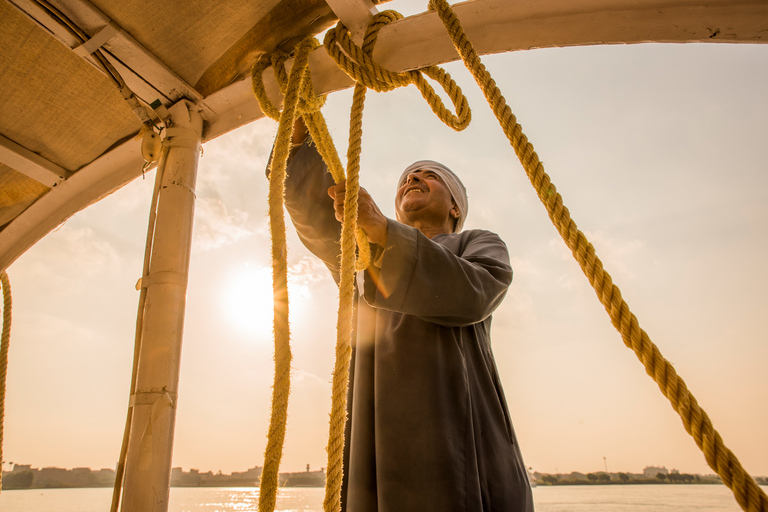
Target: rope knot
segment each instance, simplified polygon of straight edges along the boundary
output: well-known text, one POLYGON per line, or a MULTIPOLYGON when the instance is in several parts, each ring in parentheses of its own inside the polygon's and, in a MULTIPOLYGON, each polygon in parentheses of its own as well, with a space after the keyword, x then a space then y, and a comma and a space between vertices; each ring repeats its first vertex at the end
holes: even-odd
MULTIPOLYGON (((276 121, 280 120, 281 112, 268 98, 263 81, 263 72, 271 65, 281 93, 285 96, 291 86, 286 64, 292 55, 279 49, 270 56, 262 55, 253 67, 251 72, 252 78, 252 88, 261 108, 266 115, 276 121)), ((298 87, 298 102, 296 107, 298 114, 305 114, 318 113, 324 105, 326 100, 326 95, 316 95, 312 86, 309 67, 307 65, 302 72, 300 79, 294 86, 298 87)), ((308 56, 311 51, 320 46, 319 41, 313 37, 308 37, 299 42, 294 49, 293 56, 303 55, 308 56)))
POLYGON ((402 15, 396 11, 388 10, 375 14, 366 31, 362 48, 357 46, 352 40, 349 32, 340 21, 335 28, 327 32, 323 43, 326 50, 340 68, 359 84, 378 92, 385 92, 411 84, 416 86, 435 114, 447 125, 457 131, 461 131, 469 125, 471 118, 471 112, 466 98, 459 87, 447 72, 437 66, 430 66, 401 73, 393 72, 377 64, 371 56, 380 30, 389 23, 402 19, 402 15), (456 115, 449 110, 425 78, 424 75, 438 82, 449 97, 454 107, 456 115))

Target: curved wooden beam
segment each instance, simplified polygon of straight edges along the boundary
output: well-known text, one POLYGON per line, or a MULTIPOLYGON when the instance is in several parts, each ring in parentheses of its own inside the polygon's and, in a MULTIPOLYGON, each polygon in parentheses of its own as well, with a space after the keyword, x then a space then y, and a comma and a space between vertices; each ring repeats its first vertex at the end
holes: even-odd
MULTIPOLYGON (((720 42, 733 43, 768 43, 768 3, 763 0, 577 0, 473 0, 453 6, 479 54, 489 54, 537 48, 605 44, 720 42)), ((40 199, 0 232, 0 269, 6 268, 31 246, 73 214, 123 186, 140 175, 142 163, 138 141, 131 140, 115 148, 76 173, 40 199)), ((454 61, 457 56, 436 13, 426 12, 391 24, 381 30, 374 57, 385 67, 397 71, 454 61)), ((206 121, 205 142, 262 117, 247 78, 210 95, 200 103, 206 121)), ((321 94, 352 87, 352 82, 320 47, 310 58, 314 88, 321 94)), ((274 102, 280 102, 279 90, 270 73, 265 73, 265 85, 274 102)))
MULTIPOLYGON (((523 0, 473 0, 452 6, 479 54, 491 54, 539 48, 612 44, 665 43, 768 43, 768 2, 761 0, 541 0, 534 2, 523 0)), ((396 72, 455 61, 458 57, 436 13, 426 12, 389 24, 380 31, 373 58, 383 66, 396 72)), ((204 138, 209 140, 261 117, 261 113, 250 90, 250 80, 246 78, 210 95, 203 102, 212 112, 204 138)), ((309 57, 315 91, 323 94, 352 87, 353 82, 332 60, 321 47, 309 57)), ((280 94, 269 69, 265 74, 265 85, 273 102, 280 103, 280 94)))
POLYGON ((122 187, 140 175, 143 163, 139 141, 129 140, 75 173, 71 177, 43 196, 6 226, 0 234, 0 268, 5 269, 34 244, 74 214, 122 187))

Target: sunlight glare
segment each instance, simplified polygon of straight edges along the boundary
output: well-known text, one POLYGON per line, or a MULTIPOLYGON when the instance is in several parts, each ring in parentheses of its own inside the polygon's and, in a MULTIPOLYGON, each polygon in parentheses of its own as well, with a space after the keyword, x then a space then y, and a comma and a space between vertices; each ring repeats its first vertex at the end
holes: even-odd
MULTIPOLYGON (((272 338, 273 307, 272 276, 271 268, 265 267, 250 267, 250 266, 232 273, 225 288, 223 304, 226 316, 232 327, 249 337, 255 337, 261 342, 269 342, 272 338)), ((289 274, 289 289, 290 313, 291 321, 296 321, 300 316, 303 309, 303 303, 310 293, 307 286, 296 282, 295 276, 289 274)))
POLYGON ((226 316, 231 325, 243 334, 257 337, 261 340, 267 341, 271 338, 273 310, 272 283, 271 268, 249 267, 232 274, 225 289, 224 306, 226 316))

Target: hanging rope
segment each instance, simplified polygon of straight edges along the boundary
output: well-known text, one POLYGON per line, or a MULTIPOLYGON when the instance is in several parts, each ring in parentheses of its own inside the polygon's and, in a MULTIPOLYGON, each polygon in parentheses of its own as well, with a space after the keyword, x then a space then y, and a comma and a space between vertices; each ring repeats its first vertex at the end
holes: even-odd
MULTIPOLYGON (((349 369, 351 354, 351 336, 353 328, 354 290, 354 273, 345 271, 350 265, 350 261, 344 260, 351 257, 342 250, 342 264, 341 281, 339 287, 339 310, 337 324, 338 339, 332 386, 332 408, 330 413, 325 494, 323 507, 326 512, 341 510, 341 491, 343 479, 344 431, 347 418, 347 398, 349 382, 349 369)), ((344 219, 352 218, 356 224, 358 205, 359 178, 362 132, 362 118, 367 87, 357 84, 354 89, 352 107, 350 115, 349 143, 347 157, 347 177, 344 210, 344 219)), ((372 52, 379 29, 388 22, 384 16, 376 16, 368 26, 364 38, 363 51, 368 54, 372 52)), ((342 230, 342 248, 345 244, 345 234, 342 230)))
MULTIPOLYGON (((3 316, 2 335, 0 349, 0 464, 3 460, 3 441, 5 405, 7 367, 12 315, 12 300, 10 283, 6 270, 0 273, 0 284, 2 285, 3 301, 3 316)), ((2 488, 2 469, 0 466, 0 491, 2 488)))
POLYGON ((709 465, 733 492, 738 503, 746 512, 768 512, 768 498, 742 466, 734 454, 726 447, 707 414, 702 410, 682 379, 640 326, 637 319, 621 296, 619 289, 605 270, 592 245, 577 227, 534 150, 501 93, 467 38, 458 19, 445 0, 430 0, 429 8, 437 11, 449 34, 457 51, 483 92, 557 230, 572 252, 609 315, 614 326, 620 332, 626 346, 632 349, 682 419, 685 428, 703 452, 709 465))
MULTIPOLYGON (((265 464, 260 486, 259 508, 260 512, 272 512, 276 503, 277 478, 283 443, 290 385, 290 354, 288 320, 287 272, 283 210, 285 171, 290 147, 291 133, 296 115, 302 115, 312 136, 336 183, 345 178, 343 168, 320 110, 326 97, 316 97, 311 87, 308 64, 308 53, 320 44, 313 38, 308 38, 297 45, 293 66, 289 75, 285 71, 286 54, 282 52, 273 55, 270 62, 262 58, 252 70, 254 92, 264 112, 279 123, 270 172, 270 221, 273 240, 273 280, 275 307, 275 353, 276 365, 271 419, 265 456, 265 464), (263 86, 262 73, 271 62, 284 97, 284 107, 282 113, 270 103, 263 86), (286 312, 281 317, 278 310, 286 312)), ((346 388, 339 392, 339 382, 346 386, 350 360, 351 324, 354 292, 353 283, 356 241, 360 249, 359 267, 366 268, 370 260, 370 250, 364 232, 356 227, 357 195, 359 186, 354 178, 346 183, 346 202, 353 205, 355 214, 346 216, 342 225, 342 245, 339 316, 337 323, 336 363, 334 373, 333 411, 341 399, 345 403, 346 388)), ((344 418, 341 418, 342 450, 344 418)), ((342 403, 342 414, 346 406, 342 403)))
MULTIPOLYGON (((305 39, 297 45, 294 64, 287 81, 283 111, 280 116, 269 180, 269 215, 272 240, 272 259, 274 314, 273 324, 275 351, 275 370, 272 399, 272 407, 264 465, 260 483, 259 512, 271 512, 275 509, 278 482, 278 472, 281 459, 286 427, 288 399, 290 391, 290 365, 291 361, 288 300, 285 222, 283 212, 286 163, 289 155, 292 126, 296 114, 300 90, 304 86, 308 56, 314 45, 312 39, 305 39)), ((254 73, 259 71, 254 66, 254 73)), ((313 100, 308 97, 305 101, 313 100)))
MULTIPOLYGON (((282 452, 289 390, 290 356, 288 325, 287 278, 283 278, 285 263, 285 230, 282 212, 286 164, 288 156, 293 122, 298 114, 302 116, 318 149, 336 183, 346 178, 344 214, 341 237, 341 265, 339 289, 339 311, 337 322, 336 360, 333 373, 331 418, 329 430, 327 475, 324 510, 340 510, 340 495, 343 477, 344 428, 346 420, 346 399, 348 386, 354 301, 354 271, 366 269, 370 262, 370 250, 364 231, 356 226, 362 129, 362 113, 366 87, 361 85, 355 89, 350 124, 350 139, 346 177, 320 109, 326 99, 316 97, 312 89, 308 65, 308 53, 319 44, 312 38, 307 38, 297 46, 290 75, 284 70, 288 54, 279 51, 269 59, 261 58, 252 69, 253 91, 264 113, 279 122, 270 173, 270 220, 273 242, 273 282, 275 301, 275 349, 276 367, 272 411, 260 491, 259 508, 260 512, 272 512, 276 502, 277 473, 282 452), (263 84, 262 73, 271 64, 284 97, 282 112, 269 101, 263 84), (355 264, 356 238, 358 257, 355 264)), ((379 80, 381 91, 414 83, 441 119, 456 130, 464 129, 469 123, 469 106, 459 87, 442 69, 432 66, 421 71, 442 85, 456 108, 457 115, 451 114, 418 70, 379 80)), ((359 55, 373 64, 370 57, 378 32, 382 26, 403 16, 392 11, 376 14, 366 33, 364 46, 359 55)), ((326 47, 332 46, 337 39, 343 45, 349 43, 346 29, 340 24, 332 31, 337 35, 325 38, 326 47)), ((349 69, 362 69, 354 62, 344 57, 349 69)))

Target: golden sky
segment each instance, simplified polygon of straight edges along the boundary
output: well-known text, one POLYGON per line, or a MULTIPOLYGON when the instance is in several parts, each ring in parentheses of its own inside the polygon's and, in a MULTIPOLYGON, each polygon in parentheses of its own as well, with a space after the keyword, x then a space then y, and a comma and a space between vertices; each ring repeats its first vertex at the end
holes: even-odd
MULTIPOLYGON (((580 228, 586 233, 643 327, 687 383, 732 450, 752 475, 768 475, 768 337, 765 333, 768 236, 768 45, 646 45, 537 50, 484 58, 580 228)), ((466 92, 474 112, 471 127, 458 135, 439 123, 414 88, 369 96, 364 122, 362 184, 392 217, 395 182, 403 168, 420 158, 442 161, 463 178, 469 192, 470 211, 466 227, 497 231, 509 246, 516 277, 505 301, 494 316, 493 344, 513 419, 527 465, 543 472, 627 471, 638 472, 650 464, 693 473, 712 473, 674 411, 620 337, 554 228, 470 76, 457 64, 446 66, 466 92)), ((5 435, 5 460, 37 466, 113 468, 119 453, 128 399, 139 278, 153 178, 153 171, 64 223, 8 268, 14 292, 14 331, 10 350, 5 435)), ((207 144, 200 163, 173 466, 230 472, 262 464, 268 419, 272 361, 265 164, 276 128, 272 120, 262 120, 207 144)), ((334 340, 336 288, 324 267, 306 252, 289 228, 294 366, 284 471, 324 467, 334 340)), ((350 92, 335 93, 324 108, 341 155, 345 155, 350 92)))

